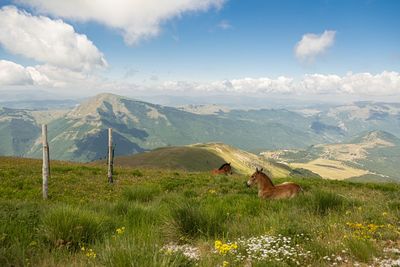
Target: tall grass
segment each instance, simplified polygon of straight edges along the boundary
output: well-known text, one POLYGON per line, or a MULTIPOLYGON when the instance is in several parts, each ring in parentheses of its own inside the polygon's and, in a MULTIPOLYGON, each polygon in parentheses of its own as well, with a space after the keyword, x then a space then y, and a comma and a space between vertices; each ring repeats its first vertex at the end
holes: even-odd
POLYGON ((24 266, 31 257, 34 256, 40 245, 38 241, 37 232, 33 230, 39 226, 41 210, 40 206, 36 203, 0 201, 0 266, 24 266))
POLYGON ((56 248, 65 247, 69 249, 76 250, 82 245, 93 243, 96 241, 101 241, 107 233, 111 233, 115 228, 115 222, 106 216, 87 210, 70 206, 59 206, 61 207, 56 207, 48 212, 43 218, 40 231, 45 241, 49 243, 51 246, 56 248))
POLYGON ((197 203, 193 201, 189 201, 187 202, 179 203, 171 210, 172 220, 167 229, 167 234, 171 237, 178 238, 178 240, 192 240, 200 236, 211 238, 214 238, 223 234, 226 230, 226 221, 227 217, 226 214, 217 208, 212 208, 205 206, 201 206, 197 203))
POLYGON ((352 239, 347 240, 347 246, 350 250, 351 254, 358 260, 364 262, 370 262, 377 253, 377 250, 373 243, 369 240, 364 240, 356 239, 352 238, 352 239))
MULTIPOLYGON (((227 257, 213 252, 214 242, 218 239, 225 243, 242 237, 246 239, 263 235, 271 235, 289 238, 306 251, 310 250, 311 256, 304 266, 325 266, 333 264, 324 260, 325 256, 337 255, 348 260, 347 266, 352 266, 355 261, 370 265, 373 257, 384 257, 383 248, 400 241, 398 220, 400 212, 400 186, 393 184, 377 186, 319 179, 296 179, 306 193, 289 200, 259 200, 256 189, 248 189, 243 186, 246 176, 213 177, 208 173, 173 172, 154 170, 140 170, 140 175, 133 169, 118 169, 115 176, 117 182, 109 187, 105 178, 106 169, 101 167, 82 167, 78 164, 54 162, 50 187, 52 198, 45 202, 40 199, 40 161, 20 159, 4 162, 0 159, 0 249, 0 266, 120 266, 187 266, 191 264, 182 254, 162 252, 161 248, 170 242, 179 243, 196 247, 202 254, 196 266, 221 266, 224 260, 228 260, 231 266, 236 266, 232 256, 227 257), (368 240, 358 240, 357 230, 348 226, 347 222, 365 225, 373 224, 381 225, 368 240), (80 245, 92 249, 96 254, 96 258, 80 250, 80 245)), ((253 261, 251 266, 265 266, 265 262, 253 261)), ((243 266, 247 262, 239 262, 237 266, 243 266)), ((274 179, 277 184, 284 179, 274 179)))
POLYGON ((327 191, 317 191, 313 194, 312 199, 311 206, 317 214, 323 215, 327 215, 329 212, 334 211, 341 211, 345 208, 347 203, 343 196, 341 196, 335 193, 327 191))
POLYGON ((146 184, 142 185, 139 185, 134 187, 126 188, 123 192, 123 196, 126 200, 131 201, 148 202, 154 199, 161 192, 160 188, 156 185, 152 184, 146 184))

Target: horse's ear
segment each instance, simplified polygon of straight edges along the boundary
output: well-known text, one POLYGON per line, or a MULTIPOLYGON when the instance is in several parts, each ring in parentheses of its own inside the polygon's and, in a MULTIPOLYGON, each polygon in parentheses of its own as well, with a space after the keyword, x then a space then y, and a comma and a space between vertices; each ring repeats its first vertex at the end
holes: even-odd
POLYGON ((263 170, 263 168, 261 168, 260 171, 261 173, 263 170))
POLYGON ((256 167, 256 172, 259 172, 258 167, 256 167))
POLYGON ((231 165, 231 162, 229 162, 228 165, 231 165))

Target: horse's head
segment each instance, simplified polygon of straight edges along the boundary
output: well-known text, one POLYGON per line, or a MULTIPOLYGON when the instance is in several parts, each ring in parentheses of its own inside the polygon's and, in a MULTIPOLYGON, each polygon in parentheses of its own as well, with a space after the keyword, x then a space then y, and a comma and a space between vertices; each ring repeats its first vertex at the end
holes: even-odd
POLYGON ((263 174, 263 168, 260 169, 260 171, 257 167, 256 170, 252 175, 251 175, 249 180, 246 183, 247 187, 249 187, 255 184, 256 182, 257 184, 258 179, 261 174, 263 174))
POLYGON ((224 163, 219 169, 221 172, 222 170, 224 174, 233 174, 232 170, 231 163, 224 163))

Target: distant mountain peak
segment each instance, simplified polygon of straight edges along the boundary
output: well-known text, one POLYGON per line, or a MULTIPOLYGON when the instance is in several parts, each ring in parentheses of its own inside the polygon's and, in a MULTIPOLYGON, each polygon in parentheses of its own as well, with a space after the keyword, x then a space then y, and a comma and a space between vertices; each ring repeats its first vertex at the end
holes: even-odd
POLYGON ((400 143, 400 139, 394 135, 388 132, 379 130, 372 130, 374 131, 367 132, 360 135, 351 142, 354 143, 373 143, 377 145, 392 146, 394 145, 392 144, 400 143))
POLYGON ((103 93, 95 96, 83 102, 78 106, 68 113, 68 118, 77 118, 92 117, 94 118, 99 117, 99 112, 103 111, 104 112, 110 111, 110 109, 114 111, 127 112, 126 108, 122 100, 128 100, 128 98, 113 94, 109 93, 103 93))

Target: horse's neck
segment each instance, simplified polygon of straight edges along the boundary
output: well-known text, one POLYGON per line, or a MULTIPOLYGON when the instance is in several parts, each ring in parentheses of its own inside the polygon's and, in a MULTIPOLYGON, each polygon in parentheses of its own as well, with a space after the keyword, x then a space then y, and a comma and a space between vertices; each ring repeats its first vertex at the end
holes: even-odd
POLYGON ((260 174, 259 179, 259 189, 261 190, 270 189, 275 187, 272 182, 267 175, 263 174, 260 174))

